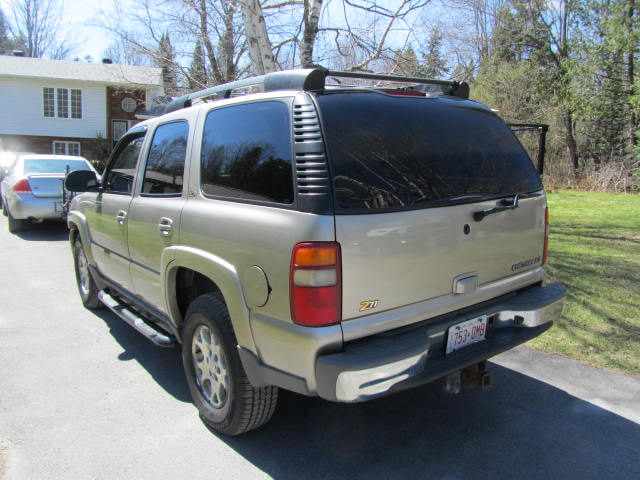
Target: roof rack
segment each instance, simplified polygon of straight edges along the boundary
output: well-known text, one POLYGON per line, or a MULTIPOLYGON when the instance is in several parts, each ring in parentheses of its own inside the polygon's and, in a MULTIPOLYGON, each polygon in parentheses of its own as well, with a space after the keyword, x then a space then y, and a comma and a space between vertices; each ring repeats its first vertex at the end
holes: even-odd
POLYGON ((145 112, 144 116, 157 116, 191 106, 195 100, 211 98, 230 98, 234 90, 249 89, 255 89, 266 92, 281 90, 293 90, 320 91, 324 89, 327 77, 351 78, 389 81, 403 83, 421 84, 442 86, 444 94, 465 98, 469 98, 469 85, 464 82, 437 80, 423 78, 350 71, 335 71, 320 67, 310 69, 301 69, 280 71, 223 84, 181 96, 164 105, 145 112))

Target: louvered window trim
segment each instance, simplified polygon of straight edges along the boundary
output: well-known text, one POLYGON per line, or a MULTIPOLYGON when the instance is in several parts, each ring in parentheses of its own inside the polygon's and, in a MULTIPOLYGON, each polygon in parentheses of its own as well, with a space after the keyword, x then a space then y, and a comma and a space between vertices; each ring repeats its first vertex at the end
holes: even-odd
POLYGON ((329 173, 327 165, 319 119, 314 106, 305 95, 299 95, 293 105, 293 121, 297 191, 299 196, 318 196, 329 195, 329 173))

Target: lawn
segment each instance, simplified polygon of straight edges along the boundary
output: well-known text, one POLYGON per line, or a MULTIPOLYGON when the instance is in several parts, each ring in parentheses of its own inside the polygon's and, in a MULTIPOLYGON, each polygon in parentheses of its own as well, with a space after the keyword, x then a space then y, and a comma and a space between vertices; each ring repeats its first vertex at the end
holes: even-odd
POLYGON ((530 343, 532 347, 569 356, 595 366, 618 369, 636 375, 640 375, 640 195, 561 191, 548 194, 550 218, 550 257, 547 271, 550 277, 564 283, 568 290, 563 316, 550 331, 530 343))

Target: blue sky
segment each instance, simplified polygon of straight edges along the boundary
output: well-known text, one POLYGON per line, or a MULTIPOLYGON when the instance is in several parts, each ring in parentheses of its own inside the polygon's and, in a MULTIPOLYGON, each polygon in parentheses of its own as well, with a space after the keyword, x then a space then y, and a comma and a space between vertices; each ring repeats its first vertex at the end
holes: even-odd
MULTIPOLYGON (((99 61, 103 52, 110 43, 109 34, 102 29, 96 26, 100 19, 100 10, 111 11, 111 4, 109 0, 104 1, 86 0, 60 0, 63 7, 62 18, 63 28, 67 39, 74 47, 71 57, 83 57, 88 54, 92 56, 95 61, 99 61)), ((0 0, 0 6, 10 21, 12 17, 12 6, 13 0, 0 0)), ((125 3, 131 0, 126 0, 125 3)))
MULTIPOLYGON (((99 26, 103 17, 113 15, 113 0, 59 0, 63 6, 63 11, 62 15, 64 36, 73 47, 70 57, 84 58, 87 54, 92 56, 94 62, 100 62, 104 51, 111 43, 111 34, 99 26)), ((413 13, 406 21, 414 27, 418 27, 418 32, 409 40, 419 49, 419 42, 424 42, 426 34, 420 27, 446 21, 451 12, 441 6, 440 2, 434 1, 420 12, 413 13)), ((323 13, 323 24, 329 17, 338 22, 342 15, 341 4, 334 0, 325 0, 326 8, 323 13)), ((407 25, 399 22, 390 37, 388 42, 396 48, 403 45, 406 37, 407 25)), ((11 18, 11 6, 14 0, 0 0, 0 5, 7 16, 11 18)), ((128 3, 132 8, 140 5, 133 0, 117 0, 126 12, 128 3)), ((398 0, 387 0, 390 6, 398 0)), ((358 21, 351 16, 351 21, 358 21)))

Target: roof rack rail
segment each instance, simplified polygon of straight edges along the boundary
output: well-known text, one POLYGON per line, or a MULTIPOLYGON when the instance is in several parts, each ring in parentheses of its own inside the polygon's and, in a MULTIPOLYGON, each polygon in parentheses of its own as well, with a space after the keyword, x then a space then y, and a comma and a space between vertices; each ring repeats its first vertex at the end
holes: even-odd
POLYGON ((467 83, 463 82, 439 80, 364 72, 350 71, 339 71, 329 70, 323 67, 316 68, 279 71, 215 86, 176 98, 169 103, 159 108, 146 112, 151 116, 160 115, 191 106, 194 100, 216 97, 229 98, 234 90, 242 89, 258 88, 262 91, 293 90, 319 91, 324 89, 327 77, 336 77, 391 81, 395 82, 434 85, 445 87, 444 94, 465 98, 469 98, 469 87, 467 83))

